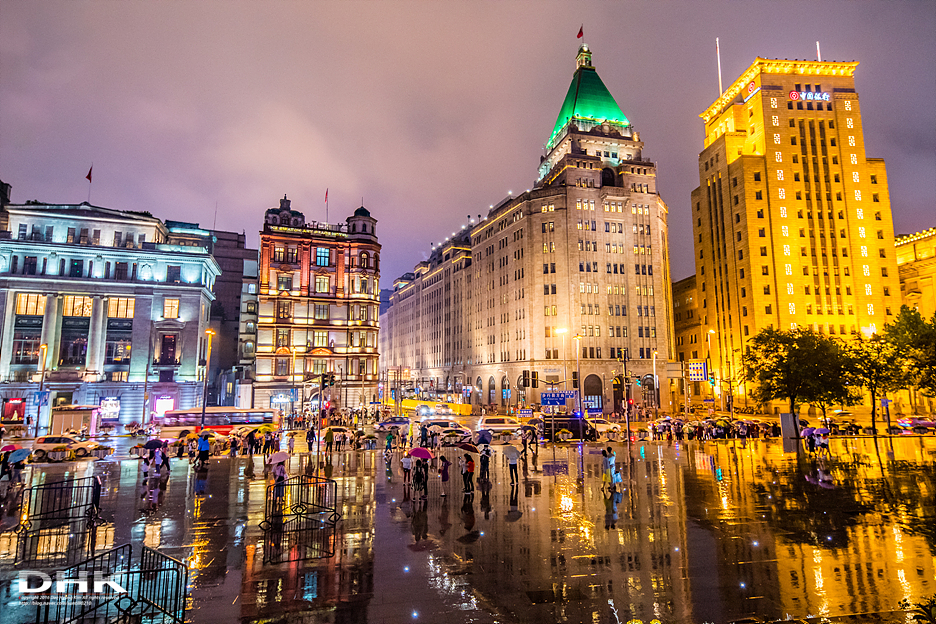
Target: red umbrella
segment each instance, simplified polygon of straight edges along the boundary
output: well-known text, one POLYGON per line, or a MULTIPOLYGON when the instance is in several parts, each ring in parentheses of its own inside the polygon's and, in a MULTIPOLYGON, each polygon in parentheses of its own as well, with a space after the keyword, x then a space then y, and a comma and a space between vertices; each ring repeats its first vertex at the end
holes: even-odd
POLYGON ((6 444, 0 448, 0 452, 4 452, 17 450, 23 448, 21 445, 17 444, 6 444))
POLYGON ((456 445, 456 447, 473 453, 478 453, 479 451, 476 445, 467 442, 463 442, 456 445))
POLYGON ((435 456, 430 450, 423 447, 417 447, 410 450, 408 454, 413 457, 421 459, 433 459, 435 456))

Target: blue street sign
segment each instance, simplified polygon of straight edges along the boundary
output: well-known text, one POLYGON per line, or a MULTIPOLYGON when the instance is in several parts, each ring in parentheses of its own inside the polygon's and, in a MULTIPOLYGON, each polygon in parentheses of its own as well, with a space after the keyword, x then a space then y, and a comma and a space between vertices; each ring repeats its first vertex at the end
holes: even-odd
POLYGON ((544 392, 540 394, 541 403, 545 405, 563 405, 566 400, 575 398, 575 391, 558 391, 556 392, 544 392))
POLYGON ((589 415, 594 415, 599 416, 603 415, 603 410, 600 408, 589 408, 586 410, 589 415))
POLYGON ((703 401, 705 403, 713 403, 715 402, 714 398, 704 398, 703 401))
POLYGON ((41 392, 34 392, 32 396, 32 406, 47 406, 49 398, 50 392, 48 391, 43 391, 41 392))
POLYGON ((524 417, 532 417, 533 413, 533 409, 520 409, 518 412, 519 416, 524 417))

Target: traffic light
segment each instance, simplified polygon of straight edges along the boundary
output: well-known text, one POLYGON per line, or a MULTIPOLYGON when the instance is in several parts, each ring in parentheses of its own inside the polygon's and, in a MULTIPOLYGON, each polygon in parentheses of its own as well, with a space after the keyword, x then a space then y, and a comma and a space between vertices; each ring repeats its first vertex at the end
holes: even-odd
POLYGON ((579 389, 579 376, 577 371, 573 371, 572 376, 572 387, 577 389, 578 387, 579 389))
POLYGON ((526 388, 530 387, 530 370, 522 370, 522 388, 526 388))
POLYGON ((715 376, 714 375, 710 375, 709 380, 710 385, 715 386, 716 384, 715 376))
POLYGON ((328 385, 328 374, 322 374, 321 377, 321 382, 320 384, 322 389, 326 388, 328 385))
POLYGON ((328 376, 328 385, 331 386, 335 386, 336 384, 335 378, 335 374, 333 373, 329 373, 328 376))
POLYGON ((534 371, 531 374, 532 388, 538 388, 539 383, 538 372, 534 371))
POLYGON ((642 385, 641 378, 639 377, 637 377, 635 381, 637 386, 641 386, 642 385))

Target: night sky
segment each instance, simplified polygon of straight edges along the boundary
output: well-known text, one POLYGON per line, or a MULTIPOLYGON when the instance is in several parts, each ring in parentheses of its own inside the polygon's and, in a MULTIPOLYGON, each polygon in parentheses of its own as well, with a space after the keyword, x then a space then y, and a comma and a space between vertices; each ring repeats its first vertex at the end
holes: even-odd
POLYGON ((660 193, 669 206, 674 279, 693 273, 689 198, 698 183, 697 160, 704 134, 700 114, 718 95, 714 41, 720 36, 725 87, 758 57, 813 59, 818 39, 824 60, 859 60, 855 82, 861 98, 867 155, 886 159, 896 233, 909 233, 936 225, 936 4, 930 1, 654 2, 405 2, 229 1, 224 2, 3 0, 0 4, 0 179, 13 185, 13 202, 79 203, 88 199, 87 171, 94 161, 91 203, 115 209, 146 210, 163 219, 197 221, 210 228, 217 204, 217 229, 247 231, 249 244, 256 246, 263 213, 286 193, 308 219, 325 220, 324 194, 329 188, 330 222, 342 220, 363 202, 379 221, 384 287, 427 255, 431 242, 438 242, 507 194, 532 187, 543 149, 571 79, 581 24, 600 76, 645 142, 644 156, 658 162, 660 193))

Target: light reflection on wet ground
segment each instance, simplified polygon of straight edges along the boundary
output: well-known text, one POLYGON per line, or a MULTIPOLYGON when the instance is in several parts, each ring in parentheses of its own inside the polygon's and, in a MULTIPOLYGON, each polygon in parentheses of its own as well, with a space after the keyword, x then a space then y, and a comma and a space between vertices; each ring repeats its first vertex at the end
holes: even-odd
MULTIPOLYGON (((191 622, 538 622, 615 622, 612 605, 621 621, 724 622, 754 614, 765 619, 879 613, 856 621, 905 622, 902 614, 891 613, 901 598, 917 599, 935 592, 936 519, 934 466, 936 438, 904 437, 895 439, 846 439, 833 441, 832 457, 821 461, 783 452, 779 441, 614 445, 625 482, 617 496, 601 491, 599 446, 544 448, 521 465, 521 484, 511 489, 503 456, 496 456, 492 466, 493 483, 463 497, 457 470, 443 499, 437 474, 431 474, 428 501, 414 501, 395 460, 389 472, 379 451, 335 453, 327 470, 337 480, 342 519, 335 529, 267 535, 260 529, 266 484, 261 459, 215 460, 207 474, 196 474, 182 461, 167 479, 143 482, 137 460, 68 463, 34 468, 33 480, 99 474, 105 477, 104 524, 95 533, 98 551, 128 542, 141 543, 188 562, 191 567, 191 622)), ((4 624, 31 621, 31 613, 11 604, 15 597, 8 582, 0 590, 4 624)), ((10 578, 16 541, 10 532, 0 533, 0 575, 10 578)), ((37 556, 51 565, 69 542, 39 541, 37 556)), ((308 454, 291 460, 291 473, 303 471, 308 454)), ((4 529, 16 519, 4 516, 4 529)))

